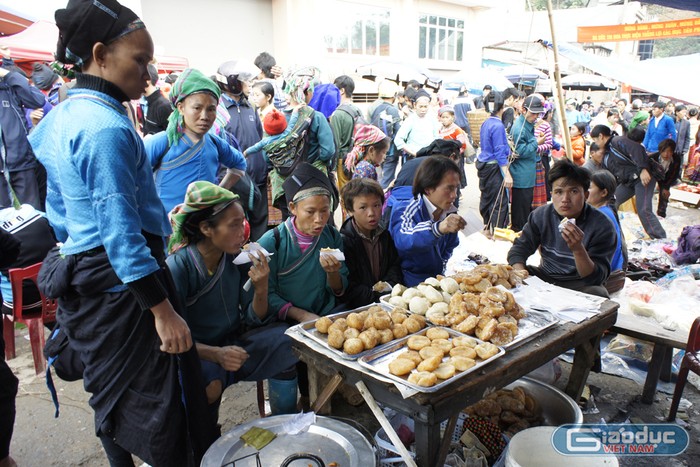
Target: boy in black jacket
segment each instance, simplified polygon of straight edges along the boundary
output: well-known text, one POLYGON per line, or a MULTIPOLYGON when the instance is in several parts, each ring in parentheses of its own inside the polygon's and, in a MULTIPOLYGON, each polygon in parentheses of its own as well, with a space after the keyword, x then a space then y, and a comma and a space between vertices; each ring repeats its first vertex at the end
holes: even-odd
POLYGON ((354 178, 344 186, 341 194, 345 208, 350 216, 344 223, 341 229, 344 244, 345 262, 349 271, 349 285, 341 298, 351 309, 377 302, 382 294, 389 293, 391 286, 403 281, 399 256, 389 232, 381 222, 381 212, 385 194, 378 182, 365 178, 354 178))

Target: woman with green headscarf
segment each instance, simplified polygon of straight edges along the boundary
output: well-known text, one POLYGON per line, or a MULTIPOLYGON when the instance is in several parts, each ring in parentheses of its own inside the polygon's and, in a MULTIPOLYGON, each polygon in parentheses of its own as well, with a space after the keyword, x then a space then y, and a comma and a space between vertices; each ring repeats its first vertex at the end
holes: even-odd
MULTIPOLYGON (((205 181, 189 184, 183 203, 175 207, 169 215, 174 234, 170 238, 167 262, 182 302, 186 305, 183 316, 190 329, 201 363, 208 401, 213 412, 217 413, 223 389, 239 381, 255 381, 269 378, 272 389, 279 380, 288 382, 289 386, 296 387, 295 365, 298 361, 291 350, 291 339, 283 334, 288 326, 278 321, 275 313, 268 313, 268 279, 270 271, 265 255, 249 253, 252 263, 237 265, 233 263, 245 241, 244 211, 238 196, 223 188, 205 181), (253 289, 244 285, 249 279, 253 289)), ((271 391, 271 405, 274 413, 288 413, 296 410, 296 397, 286 407, 273 398, 275 391, 271 391)))
POLYGON ((650 116, 648 112, 644 111, 638 111, 634 116, 630 122, 628 130, 631 130, 638 126, 643 129, 646 130, 650 116))
POLYGON ((166 130, 146 139, 144 144, 155 173, 155 180, 158 193, 167 213, 183 200, 186 187, 192 182, 203 180, 215 183, 217 179, 217 170, 221 164, 229 170, 220 185, 226 188, 231 188, 245 171, 246 163, 244 156, 221 138, 210 132, 215 120, 220 90, 216 84, 198 70, 190 68, 182 72, 174 84, 169 95, 173 110, 166 130))

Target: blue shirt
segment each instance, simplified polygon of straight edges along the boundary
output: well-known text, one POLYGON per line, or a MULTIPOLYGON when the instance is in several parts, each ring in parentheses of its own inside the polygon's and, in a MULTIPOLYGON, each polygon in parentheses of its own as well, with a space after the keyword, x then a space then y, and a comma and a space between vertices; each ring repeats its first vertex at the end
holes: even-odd
POLYGON ((617 240, 617 245, 611 261, 611 272, 617 271, 622 269, 624 265, 623 262, 624 260, 622 250, 622 237, 620 225, 611 207, 607 205, 599 207, 598 210, 604 213, 611 221, 615 229, 617 240))
POLYGON ((232 147, 218 136, 208 133, 203 138, 199 149, 190 151, 195 145, 185 134, 172 146, 168 148, 167 136, 165 132, 161 132, 145 140, 145 149, 151 165, 155 167, 160 159, 161 164, 155 175, 155 179, 157 190, 166 212, 170 212, 175 206, 183 202, 188 184, 197 181, 208 181, 216 184, 219 165, 244 171, 246 167, 246 161, 242 153, 232 147))
POLYGON ((508 157, 510 154, 510 149, 507 138, 505 127, 500 118, 491 116, 482 124, 480 132, 480 139, 481 151, 478 158, 479 161, 487 163, 495 160, 501 168, 508 164, 508 157))
POLYGON ((169 222, 155 189, 151 165, 147 158, 142 140, 136 132, 121 103, 106 94, 97 91, 80 88, 68 91, 70 98, 53 109, 28 137, 37 158, 47 169, 47 216, 63 246, 60 251, 65 255, 77 254, 103 245, 118 277, 125 283, 133 282, 155 272, 159 267, 146 243, 142 230, 163 237, 171 233, 169 222))

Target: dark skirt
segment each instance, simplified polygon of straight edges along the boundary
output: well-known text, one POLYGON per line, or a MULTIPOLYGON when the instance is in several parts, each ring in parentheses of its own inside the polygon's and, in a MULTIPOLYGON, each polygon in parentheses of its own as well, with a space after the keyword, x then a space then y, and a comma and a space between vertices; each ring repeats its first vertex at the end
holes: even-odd
POLYGON ((476 166, 479 179, 479 186, 481 193, 479 208, 485 227, 492 228, 504 228, 508 226, 509 222, 509 204, 508 193, 503 185, 504 179, 499 165, 494 163, 490 164, 477 161, 476 166))
MULTIPOLYGON (((58 297, 59 307, 57 321, 68 337, 71 349, 78 353, 85 367, 83 377, 85 390, 92 394, 89 402, 95 413, 95 428, 97 436, 109 436, 121 447, 153 466, 170 465, 183 465, 184 460, 200 457, 203 453, 187 435, 194 427, 188 426, 182 399, 188 400, 179 383, 178 361, 195 361, 200 378, 199 385, 204 399, 203 386, 195 350, 178 356, 162 353, 153 315, 150 310, 142 310, 129 290, 104 292, 121 285, 103 250, 93 254, 62 257, 53 249, 45 259, 40 278, 40 285, 47 296, 58 297)), ((168 284, 167 271, 160 271, 162 282, 168 284)), ((190 375, 183 375, 183 379, 191 380, 190 375)))

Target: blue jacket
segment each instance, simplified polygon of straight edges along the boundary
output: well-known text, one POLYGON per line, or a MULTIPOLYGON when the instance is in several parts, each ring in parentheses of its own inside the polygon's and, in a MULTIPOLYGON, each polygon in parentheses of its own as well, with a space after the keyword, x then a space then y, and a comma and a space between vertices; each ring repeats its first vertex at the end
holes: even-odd
POLYGON ((510 153, 510 147, 508 143, 505 127, 500 119, 492 116, 483 122, 480 131, 480 137, 481 151, 478 157, 479 162, 487 162, 496 161, 500 167, 508 166, 508 160, 510 153))
POLYGON ((536 163, 539 159, 537 151, 538 146, 537 141, 534 135, 534 125, 529 123, 522 114, 517 118, 512 127, 511 132, 512 138, 515 144, 515 149, 518 155, 516 159, 511 163, 510 169, 510 173, 513 179, 513 188, 530 188, 535 186, 536 176, 536 163))
MULTIPOLYGON (((27 79, 17 72, 11 71, 4 78, 0 79, 0 102, 2 106, 0 110, 0 126, 2 130, 2 136, 6 151, 7 167, 10 172, 32 169, 36 166, 36 160, 27 137, 28 129, 23 107, 32 109, 41 108, 45 102, 45 96, 40 90, 29 85, 27 79)), ((4 163, 0 159, 0 168, 4 169, 4 163)))
POLYGON ((392 209, 390 224, 390 231, 401 259, 401 265, 405 284, 409 286, 415 286, 427 278, 444 273, 446 263, 451 256, 454 249, 459 243, 458 234, 454 233, 444 235, 437 230, 439 223, 432 220, 422 195, 417 198, 399 201, 392 209))
POLYGON ((141 138, 136 132, 121 102, 102 92, 81 88, 74 88, 68 92, 70 99, 55 107, 29 136, 35 153, 48 172, 46 208, 47 216, 59 240, 64 242, 60 252, 65 255, 77 254, 103 246, 115 273, 123 283, 128 284, 150 275, 160 269, 146 242, 143 231, 166 238, 171 232, 166 213, 156 191, 151 167, 141 138))
POLYGON ((675 142, 677 134, 674 120, 669 116, 664 113, 656 125, 654 124, 657 118, 653 116, 648 125, 643 144, 647 152, 657 152, 659 143, 665 139, 672 138, 675 142))

